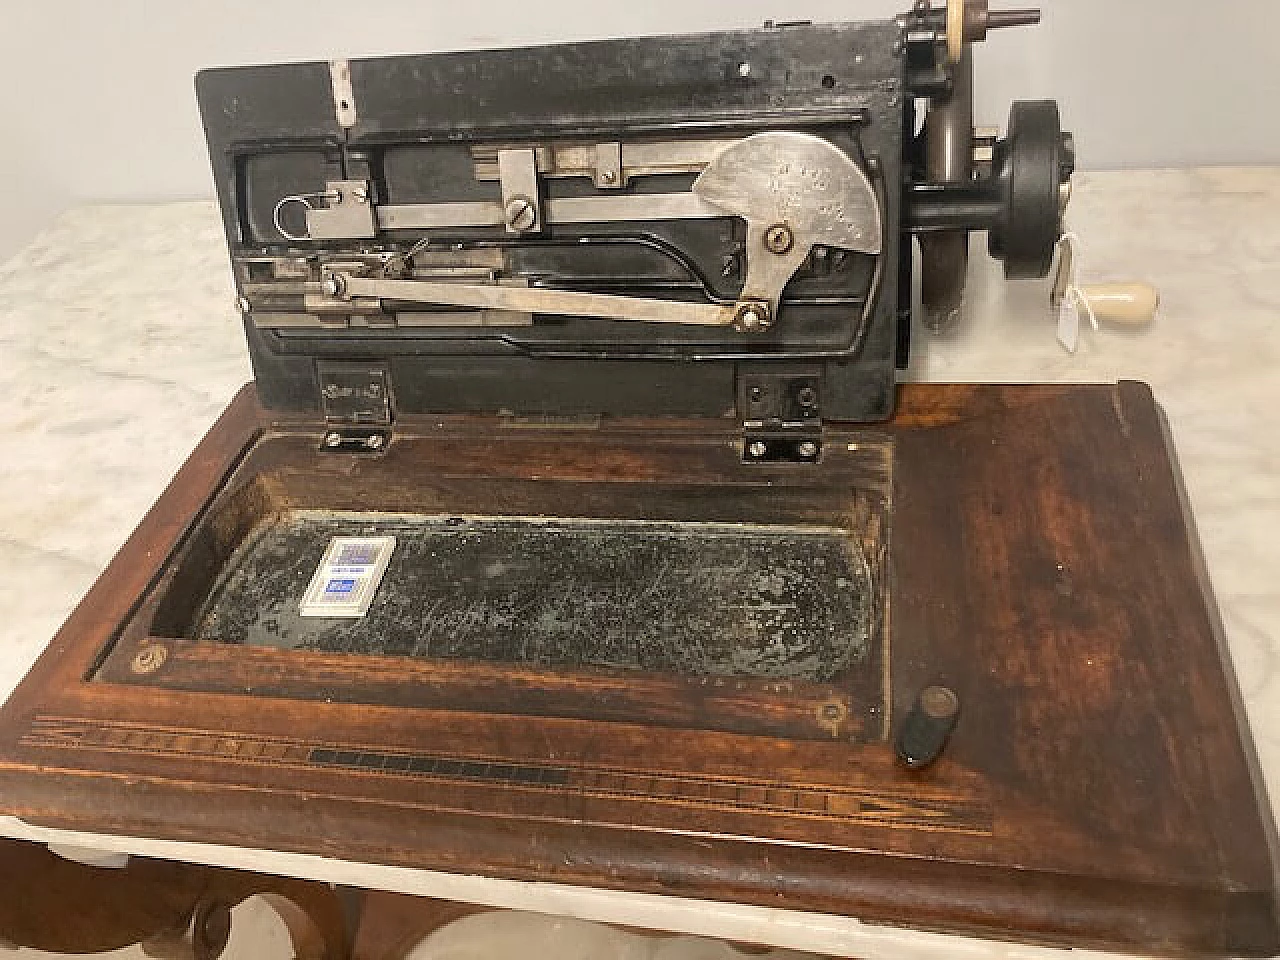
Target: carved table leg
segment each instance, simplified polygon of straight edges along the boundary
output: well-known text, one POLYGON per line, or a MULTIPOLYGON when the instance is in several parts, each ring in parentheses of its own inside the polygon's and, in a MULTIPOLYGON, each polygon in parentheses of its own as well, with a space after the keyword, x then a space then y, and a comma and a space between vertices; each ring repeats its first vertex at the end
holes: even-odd
POLYGON ((353 924, 340 892, 327 884, 276 877, 226 871, 219 874, 212 886, 222 891, 224 900, 237 903, 255 895, 264 899, 285 925, 290 935, 296 960, 346 960, 350 956, 353 924))
POLYGON ((161 960, 215 960, 223 951, 229 939, 231 927, 231 909, 228 904, 205 897, 197 903, 183 928, 170 930, 148 939, 141 944, 142 950, 147 956, 161 960))
POLYGON ((211 960, 222 952, 231 930, 230 908, 254 895, 262 895, 286 924, 298 960, 347 960, 350 954, 349 925, 340 895, 329 885, 136 857, 120 868, 93 867, 59 857, 41 845, 22 841, 0 841, 0 932, 0 942, 53 952, 74 954, 97 953, 141 943, 147 955, 164 960, 211 960))

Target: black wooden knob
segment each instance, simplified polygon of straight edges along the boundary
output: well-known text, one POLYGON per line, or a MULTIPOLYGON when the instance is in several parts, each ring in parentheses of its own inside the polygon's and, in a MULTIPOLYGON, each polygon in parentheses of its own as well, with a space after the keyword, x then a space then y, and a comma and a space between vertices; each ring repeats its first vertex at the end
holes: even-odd
POLYGON ((960 707, 959 698, 950 688, 939 686, 932 686, 923 690, 899 728, 895 746, 898 760, 909 769, 918 770, 928 767, 938 759, 956 725, 960 707))

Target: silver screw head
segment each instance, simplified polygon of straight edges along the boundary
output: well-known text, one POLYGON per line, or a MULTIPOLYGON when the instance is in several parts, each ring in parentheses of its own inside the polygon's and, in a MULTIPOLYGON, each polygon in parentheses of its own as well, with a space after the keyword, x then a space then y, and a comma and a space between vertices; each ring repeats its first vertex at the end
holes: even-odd
POLYGON ((783 224, 777 224, 767 229, 765 236, 765 246, 772 253, 780 255, 789 252, 794 244, 794 236, 790 228, 783 224))
POLYGON ((378 434, 372 434, 366 438, 365 445, 368 449, 375 450, 380 449, 383 445, 384 440, 382 436, 378 434))
POLYGON ((752 333, 766 331, 770 325, 769 308, 765 303, 744 303, 737 309, 734 319, 734 326, 741 332, 752 333))
POLYGON ((244 296, 239 296, 235 302, 238 312, 243 316, 248 316, 252 311, 252 305, 248 298, 244 296))
POLYGON ((326 435, 324 441, 325 445, 329 447, 336 447, 340 445, 342 441, 341 435, 335 432, 331 432, 326 435))
POLYGON ((798 445, 797 452, 802 458, 809 459, 815 458, 818 454, 819 450, 817 443, 810 441, 805 441, 798 445))
POLYGON ((607 184, 614 184, 617 180, 617 175, 615 171, 611 170, 605 170, 602 174, 601 180, 607 184))
POLYGON ((738 63, 737 74, 739 78, 744 79, 749 78, 752 72, 752 68, 750 63, 746 61, 738 63))
POLYGON ((766 456, 768 452, 768 448, 765 442, 757 440, 750 443, 748 447, 748 452, 750 456, 756 459, 760 459, 766 456))
POLYGON ((523 197, 515 197, 509 201, 504 210, 507 225, 514 230, 523 231, 532 228, 536 220, 536 212, 531 200, 523 197))
POLYGON ((321 283, 323 292, 327 295, 333 297, 341 296, 345 288, 345 283, 340 275, 333 273, 326 273, 323 277, 321 283))

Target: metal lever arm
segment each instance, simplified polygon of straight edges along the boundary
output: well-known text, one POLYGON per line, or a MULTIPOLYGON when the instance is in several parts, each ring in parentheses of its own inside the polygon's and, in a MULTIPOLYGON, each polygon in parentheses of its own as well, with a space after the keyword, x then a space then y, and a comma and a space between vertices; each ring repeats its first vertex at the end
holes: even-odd
POLYGON ((339 272, 327 274, 320 286, 323 294, 337 302, 368 298, 506 311, 637 321, 714 326, 733 326, 741 304, 722 305, 659 299, 650 299, 545 288, 470 284, 439 281, 360 278, 339 272))

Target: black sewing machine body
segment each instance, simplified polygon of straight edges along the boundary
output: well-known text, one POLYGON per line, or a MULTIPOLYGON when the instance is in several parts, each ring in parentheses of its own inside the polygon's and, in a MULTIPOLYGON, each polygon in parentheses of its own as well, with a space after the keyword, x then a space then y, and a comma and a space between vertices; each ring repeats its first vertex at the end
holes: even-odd
MULTIPOLYGON (((921 11, 893 22, 786 26, 705 35, 604 41, 521 49, 213 70, 200 75, 198 90, 260 394, 269 408, 325 412, 331 419, 384 422, 399 412, 509 412, 522 415, 731 415, 781 431, 822 421, 876 421, 894 409, 895 372, 909 350, 913 232, 951 239, 1028 217, 1010 198, 1013 165, 1038 164, 1039 236, 1009 239, 1019 275, 1044 275, 1058 234, 1060 186, 1069 176, 1070 149, 1052 104, 1022 104, 1050 126, 1034 145, 1038 156, 1005 145, 974 141, 970 109, 937 133, 916 134, 917 99, 932 97, 939 117, 970 96, 970 53, 949 64, 936 18, 921 11), (432 302, 442 283, 465 292, 457 303, 432 302), (952 166, 931 160, 945 140, 952 166)), ((939 272, 958 298, 964 263, 931 266, 926 246, 926 300, 939 272)))

